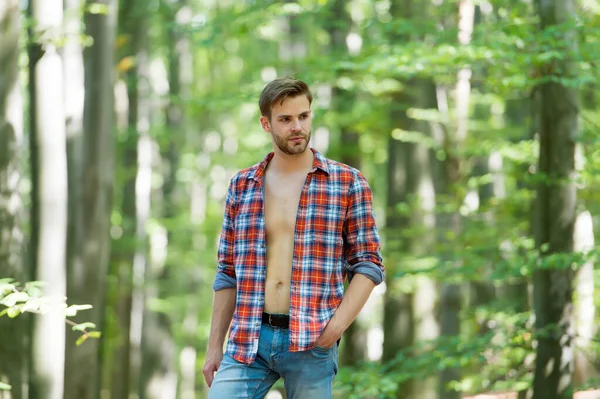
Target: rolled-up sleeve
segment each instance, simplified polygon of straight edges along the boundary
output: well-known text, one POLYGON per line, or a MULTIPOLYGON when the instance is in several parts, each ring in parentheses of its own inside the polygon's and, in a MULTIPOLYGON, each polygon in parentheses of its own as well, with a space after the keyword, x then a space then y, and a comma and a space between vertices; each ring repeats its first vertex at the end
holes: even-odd
POLYGON ((346 259, 346 271, 350 279, 356 274, 363 274, 376 284, 380 284, 385 278, 385 270, 381 253, 380 240, 376 224, 375 215, 373 207, 372 192, 366 180, 358 170, 355 179, 349 190, 348 204, 344 227, 344 239, 346 259))
POLYGON ((224 217, 218 247, 218 270, 213 285, 215 291, 227 288, 234 288, 236 285, 236 277, 233 259, 234 239, 235 202, 235 181, 233 178, 229 185, 225 201, 225 206, 224 217))

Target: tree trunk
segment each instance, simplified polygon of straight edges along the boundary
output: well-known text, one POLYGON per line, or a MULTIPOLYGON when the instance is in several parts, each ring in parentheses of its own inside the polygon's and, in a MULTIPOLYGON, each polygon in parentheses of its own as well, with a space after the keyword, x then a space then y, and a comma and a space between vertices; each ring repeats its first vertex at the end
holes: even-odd
MULTIPOLYGON (((183 36, 179 25, 168 22, 167 38, 169 43, 169 101, 166 108, 166 120, 171 136, 163 155, 167 172, 164 180, 162 196, 163 202, 163 218, 170 222, 177 217, 176 184, 176 175, 185 132, 184 104, 189 98, 188 86, 192 83, 187 69, 192 67, 188 64, 190 45, 183 36)), ((148 309, 144 312, 142 343, 141 398, 156 399, 175 399, 177 395, 176 345, 173 339, 170 315, 148 309)), ((169 271, 178 266, 170 264, 168 252, 163 260, 151 259, 152 267, 146 278, 146 301, 164 299, 164 287, 169 286, 169 271)), ((178 20, 176 16, 186 4, 183 0, 171 5, 164 4, 163 14, 169 22, 178 20)), ((154 234, 167 235, 167 251, 173 246, 174 236, 172 229, 165 230, 157 229, 154 234)))
MULTIPOLYGON (((340 150, 341 154, 340 161, 355 168, 360 169, 359 135, 352 130, 353 122, 348 119, 351 114, 356 94, 334 86, 332 93, 333 108, 337 114, 348 116, 339 119, 340 137, 340 150)), ((367 358, 367 330, 360 325, 360 316, 345 331, 342 339, 343 343, 339 361, 343 365, 352 366, 367 358)), ((351 22, 344 8, 346 1, 336 0, 333 5, 332 17, 338 24, 332 24, 329 32, 332 44, 331 53, 333 59, 344 58, 348 53, 345 38, 351 22)), ((343 76, 343 69, 338 75, 343 76)))
POLYGON ((141 0, 127 0, 122 3, 119 14, 119 35, 127 39, 119 56, 120 60, 132 59, 132 65, 121 71, 125 82, 119 86, 119 100, 121 104, 118 121, 124 137, 121 149, 123 162, 119 175, 126 176, 119 183, 123 188, 122 194, 119 198, 121 207, 121 228, 113 242, 111 276, 114 282, 109 299, 113 313, 107 314, 107 320, 111 319, 113 324, 110 328, 111 333, 116 335, 115 344, 105 355, 110 359, 111 367, 109 371, 111 399, 139 397, 141 389, 140 374, 142 358, 141 351, 142 326, 145 300, 143 290, 145 276, 147 267, 147 248, 146 225, 150 210, 151 157, 149 89, 149 60, 147 47, 149 2, 141 0))
MULTIPOLYGON (((489 209, 493 204, 494 199, 502 200, 506 197, 505 176, 502 169, 503 163, 502 154, 498 151, 491 151, 489 155, 477 157, 474 162, 472 176, 490 176, 490 181, 478 187, 476 192, 478 199, 478 209, 482 218, 469 228, 482 229, 488 229, 493 232, 498 229, 497 219, 493 209, 489 209)), ((489 278, 494 266, 494 260, 490 259, 481 263, 476 281, 470 282, 469 305, 472 309, 488 305, 497 298, 495 283, 489 278)), ((479 334, 485 334, 490 330, 488 326, 489 318, 476 320, 479 334)), ((475 23, 479 24, 481 14, 476 6, 475 11, 475 23)), ((497 122, 504 121, 505 115, 493 117, 497 122)), ((479 240, 480 245, 499 245, 500 243, 493 242, 489 244, 479 240)), ((485 117, 489 117, 487 111, 485 117)))
POLYGON ((105 372, 106 378, 110 380, 110 399, 129 398, 130 354, 130 341, 132 288, 132 263, 135 256, 136 241, 135 232, 135 175, 137 159, 137 141, 134 133, 128 132, 126 141, 123 145, 122 166, 120 166, 121 175, 127 176, 119 186, 124 187, 121 199, 121 213, 122 217, 121 234, 113 240, 111 248, 111 266, 110 275, 112 283, 112 287, 107 298, 108 305, 106 319, 112 321, 111 325, 107 325, 105 336, 112 337, 113 343, 104 354, 107 364, 105 372))
MULTIPOLYGON (((67 165, 62 73, 62 61, 55 43, 55 35, 63 23, 63 0, 33 0, 29 2, 31 16, 35 24, 35 32, 42 35, 39 39, 32 35, 33 43, 30 49, 31 136, 32 186, 31 243, 34 279, 45 283, 42 291, 44 296, 60 302, 66 296, 66 270, 67 190, 67 165)), ((63 399, 65 336, 64 312, 57 305, 43 315, 33 318, 32 364, 32 376, 30 398, 35 399, 63 399)))
MULTIPOLYGON (((407 269, 411 269, 410 259, 417 259, 432 251, 435 240, 428 232, 435 228, 434 210, 436 197, 431 166, 431 150, 426 144, 404 142, 394 137, 389 138, 388 177, 388 219, 386 225, 387 245, 399 256, 398 260, 388 259, 389 264, 398 264, 407 269), (402 203, 408 204, 410 210, 409 214, 400 214, 397 207, 402 203), (401 231, 414 231, 409 235, 405 235, 401 231)), ((389 280, 384 299, 384 337, 383 360, 388 362, 399 352, 422 340, 434 339, 438 336, 439 330, 435 314, 435 305, 437 298, 435 284, 428 276, 418 276, 409 283, 405 280, 394 282, 389 280), (400 290, 398 284, 403 284, 404 289, 400 290), (407 291, 407 282, 410 287, 407 291)), ((426 123, 412 119, 407 114, 408 108, 429 109, 436 106, 434 85, 429 80, 414 79, 406 82, 403 92, 394 99, 394 110, 390 118, 395 122, 393 135, 407 131, 418 131, 425 137, 430 137, 432 133, 431 127, 426 123)), ((396 398, 435 398, 435 377, 423 377, 400 385, 396 394, 396 398)), ((408 0, 392 3, 392 15, 398 18, 426 18, 428 11, 428 5, 408 0)), ((423 38, 403 36, 393 40, 419 40, 423 38)), ((414 353, 417 357, 423 353, 414 353)))
MULTIPOLYGON (((490 156, 482 157, 475 162, 474 171, 474 175, 479 176, 492 175, 492 182, 480 186, 478 191, 479 203, 480 207, 484 209, 490 205, 490 199, 504 197, 504 180, 501 169, 502 161, 501 153, 493 152, 490 156)), ((490 304, 496 297, 495 283, 488 278, 493 268, 493 261, 490 262, 483 262, 480 268, 480 272, 477 280, 470 283, 470 307, 474 309, 490 304)), ((497 225, 494 213, 490 210, 484 210, 483 219, 474 228, 484 228, 497 229, 497 225)), ((478 334, 486 334, 489 330, 488 324, 489 320, 486 318, 482 320, 477 320, 478 330, 478 334)))
MULTIPOLYGON (((591 346, 596 330, 594 325, 595 315, 594 290, 595 292, 594 265, 591 261, 587 261, 577 272, 575 283, 575 308, 574 306, 576 335, 575 343, 574 384, 579 385, 588 384, 590 379, 600 377, 594 367, 594 363, 590 359, 591 346)), ((586 211, 579 214, 576 220, 574 234, 574 251, 586 254, 594 248, 594 238, 593 219, 591 213, 586 211)))
MULTIPOLYGON (((406 159, 408 152, 406 144, 390 136, 388 140, 388 167, 387 176, 388 184, 385 240, 388 251, 386 275, 390 276, 394 274, 396 270, 392 265, 401 264, 402 250, 406 249, 403 244, 402 229, 407 226, 407 218, 399 213, 398 206, 407 201, 408 190, 407 183, 408 175, 406 159)), ((386 363, 392 361, 398 353, 409 347, 414 341, 414 328, 413 295, 401 289, 398 279, 388 279, 384 296, 383 329, 384 341, 383 339, 382 361, 386 363)), ((394 107, 391 117, 391 121, 396 121, 396 126, 408 126, 409 122, 405 112, 407 98, 403 95, 393 98, 394 107)), ((398 387, 398 397, 408 397, 411 390, 409 381, 398 387)))
POLYGON ((149 4, 144 0, 132 0, 130 6, 127 22, 130 30, 131 46, 131 53, 135 58, 135 67, 131 69, 129 75, 130 83, 128 87, 129 109, 129 134, 137 138, 137 157, 136 162, 137 172, 135 178, 135 234, 136 240, 135 251, 131 260, 133 264, 129 338, 130 346, 129 394, 144 399, 144 387, 141 374, 142 368, 142 346, 143 322, 147 298, 145 292, 145 287, 150 266, 148 258, 148 239, 146 229, 147 222, 150 216, 153 142, 150 136, 151 116, 149 59, 148 44, 149 4))
MULTIPOLYGON (((19 58, 20 10, 18 0, 8 0, 0 3, 0 32, 2 32, 2 44, 0 44, 0 70, 3 74, 0 78, 0 278, 12 278, 20 282, 29 281, 23 257, 23 207, 19 189, 21 178, 20 155, 23 132, 23 100, 21 94, 18 63, 19 58)), ((2 336, 0 343, 0 382, 11 385, 11 391, 0 392, 0 399, 26 399, 28 395, 26 387, 27 355, 28 341, 27 320, 23 315, 16 319, 0 316, 0 329, 2 336)))
MULTIPOLYGON (((67 294, 70 302, 91 304, 94 309, 76 317, 75 322, 89 321, 94 323, 99 330, 103 330, 104 318, 105 278, 108 270, 110 250, 110 218, 112 210, 113 160, 114 92, 113 56, 116 28, 117 0, 92 0, 93 3, 106 5, 108 13, 85 13, 85 23, 87 34, 95 41, 84 53, 85 67, 84 135, 81 140, 81 146, 73 148, 83 151, 80 156, 74 156, 82 162, 72 166, 71 170, 81 170, 73 184, 77 187, 70 192, 77 194, 72 199, 71 208, 76 210, 72 221, 74 241, 79 245, 71 251, 72 258, 69 266, 67 294)), ((65 396, 69 398, 90 399, 99 397, 101 376, 99 340, 90 340, 80 347, 75 347, 76 334, 70 331, 67 335, 65 382, 65 396)))
MULTIPOLYGON (((539 88, 541 95, 541 114, 539 171, 544 177, 544 181, 539 183, 537 190, 535 213, 535 242, 543 259, 550 255, 573 253, 574 248, 573 235, 576 216, 576 188, 573 180, 575 152, 575 141, 579 132, 577 120, 579 112, 578 90, 555 81, 542 84, 539 88)), ((573 270, 566 262, 552 262, 558 267, 537 269, 534 273, 534 295, 535 327, 537 331, 536 363, 533 386, 534 399, 566 399, 572 397, 573 349, 573 270)), ((546 29, 575 18, 574 0, 539 0, 541 28, 546 29)), ((554 61, 554 71, 570 78, 576 75, 572 62, 568 59, 563 61, 554 61)), ((563 35, 567 48, 577 51, 576 32, 572 30, 563 35)))
MULTIPOLYGON (((529 99, 511 99, 506 101, 506 111, 508 126, 516 130, 523 129, 523 134, 514 141, 528 140, 532 140, 539 129, 537 122, 539 119, 538 101, 536 97, 529 99)), ((513 309, 517 312, 525 312, 532 308, 530 303, 529 292, 530 283, 526 277, 521 277, 512 281, 502 282, 496 291, 497 297, 503 301, 513 303, 513 309)), ((524 177, 527 175, 530 165, 524 163, 520 168, 520 176, 524 177)), ((518 179, 516 185, 520 191, 528 186, 523 179, 518 179)), ((531 219, 531 212, 525 211, 516 216, 525 219, 531 219)))
MULTIPOLYGON (((429 233, 436 229, 435 213, 436 197, 434 179, 431 164, 434 155, 429 147, 422 143, 409 143, 406 164, 408 179, 408 189, 412 204, 409 229, 413 229, 418 232, 408 240, 410 254, 418 259, 429 256, 434 250, 436 241, 435 236, 429 233)), ((435 281, 427 275, 422 275, 415 279, 413 311, 415 316, 414 322, 414 337, 415 343, 438 338, 440 333, 440 325, 437 319, 437 305, 439 298, 435 281)), ((412 101, 416 107, 427 109, 436 109, 435 85, 429 80, 418 80, 412 88, 416 98, 412 101)), ((436 376, 424 376, 414 381, 411 399, 437 399, 436 385, 437 381, 436 376)), ((432 137, 432 128, 428 123, 421 121, 414 121, 411 130, 420 132, 427 137, 432 137)))
MULTIPOLYGON (((470 86, 471 70, 467 67, 459 70, 457 83, 455 88, 456 112, 456 131, 448 135, 446 148, 449 152, 446 163, 446 177, 450 196, 457 207, 463 201, 456 189, 457 185, 462 183, 464 175, 464 162, 457 153, 468 134, 469 108, 471 85, 470 86)), ((442 282, 441 289, 440 313, 441 317, 441 335, 445 337, 458 337, 460 329, 461 288, 459 284, 442 282)), ((474 25, 475 6, 472 0, 460 0, 458 12, 458 44, 464 46, 470 43, 474 25)), ((460 379, 460 368, 444 369, 440 374, 440 399, 460 399, 460 392, 449 388, 449 383, 460 379)), ((453 233, 453 237, 459 237, 462 229, 461 216, 457 209, 453 215, 442 215, 446 222, 442 225, 453 233)))

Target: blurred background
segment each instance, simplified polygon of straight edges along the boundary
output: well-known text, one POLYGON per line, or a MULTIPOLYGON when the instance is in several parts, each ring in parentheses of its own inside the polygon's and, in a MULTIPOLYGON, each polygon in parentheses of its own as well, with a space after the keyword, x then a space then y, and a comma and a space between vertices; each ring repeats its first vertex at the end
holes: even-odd
MULTIPOLYGON (((577 398, 599 399, 600 395, 588 389, 600 386, 599 304, 596 236, 600 233, 600 113, 599 108, 600 6, 597 0, 194 0, 0 0, 0 399, 181 399, 204 398, 207 391, 201 371, 209 332, 218 240, 226 188, 233 173, 261 160, 272 149, 270 138, 259 126, 258 96, 267 81, 289 74, 306 81, 314 92, 312 146, 328 157, 360 168, 373 190, 387 273, 385 283, 377 287, 362 313, 342 339, 335 398, 452 399, 497 392, 493 398, 577 398)), ((269 395, 269 399, 286 397, 280 382, 269 395)))

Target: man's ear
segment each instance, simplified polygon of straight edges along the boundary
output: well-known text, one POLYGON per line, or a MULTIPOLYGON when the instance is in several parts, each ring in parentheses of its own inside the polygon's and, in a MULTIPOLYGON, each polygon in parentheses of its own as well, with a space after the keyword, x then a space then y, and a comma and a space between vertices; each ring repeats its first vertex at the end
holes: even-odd
POLYGON ((261 116, 260 121, 263 128, 266 132, 271 132, 271 125, 268 118, 265 116, 261 116))

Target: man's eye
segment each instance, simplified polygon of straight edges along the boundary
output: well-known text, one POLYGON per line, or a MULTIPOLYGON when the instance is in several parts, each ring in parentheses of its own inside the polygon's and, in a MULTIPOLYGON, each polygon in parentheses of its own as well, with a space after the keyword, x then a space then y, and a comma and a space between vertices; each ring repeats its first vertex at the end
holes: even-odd
POLYGON ((307 119, 308 115, 302 115, 301 114, 300 119, 307 119))

